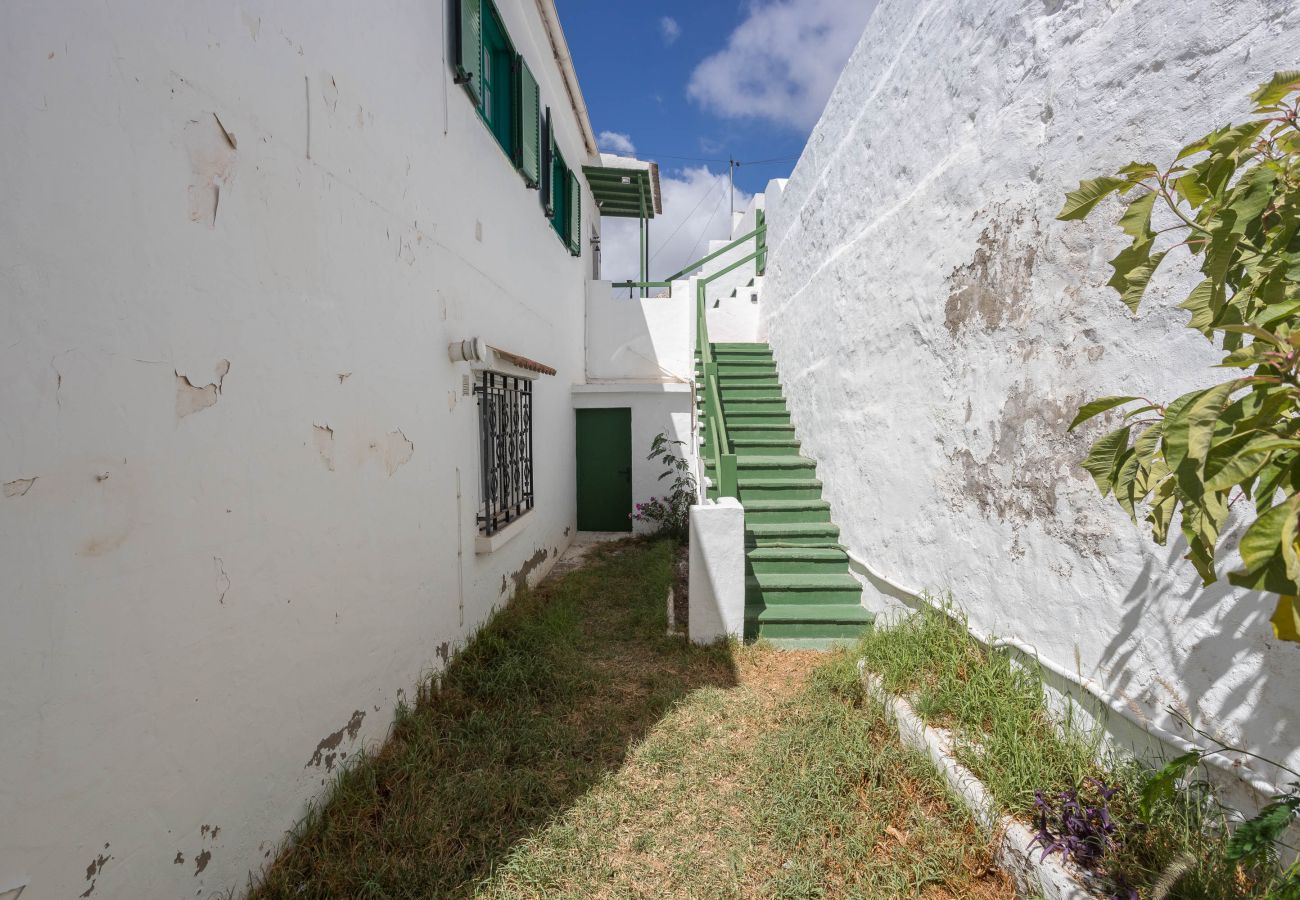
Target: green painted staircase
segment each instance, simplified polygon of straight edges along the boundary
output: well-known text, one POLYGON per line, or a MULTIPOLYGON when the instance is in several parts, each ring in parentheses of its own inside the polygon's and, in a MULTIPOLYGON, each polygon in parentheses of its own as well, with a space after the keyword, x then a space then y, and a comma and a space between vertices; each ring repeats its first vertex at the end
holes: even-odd
MULTIPOLYGON (((814 461, 803 456, 787 408, 769 345, 757 343, 714 343, 710 346, 717 369, 722 414, 732 452, 736 453, 738 498, 745 508, 746 576, 745 638, 763 637, 788 646, 823 646, 857 637, 874 618, 861 604, 861 586, 849 572, 847 554, 840 544, 838 527, 831 521, 829 504, 823 499, 814 461)), ((703 374, 698 351, 695 372, 700 386, 700 429, 707 429, 703 413, 703 374)), ((705 474, 716 482, 716 460, 704 457, 705 474)), ((716 483, 707 495, 717 499, 716 483)))

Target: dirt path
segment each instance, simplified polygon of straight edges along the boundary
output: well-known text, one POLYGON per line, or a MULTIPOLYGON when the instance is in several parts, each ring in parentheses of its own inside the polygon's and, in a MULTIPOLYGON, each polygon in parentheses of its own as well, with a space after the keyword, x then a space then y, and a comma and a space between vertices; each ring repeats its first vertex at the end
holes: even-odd
POLYGON ((951 806, 929 767, 896 749, 873 711, 863 706, 850 656, 776 650, 768 646, 699 648, 665 632, 673 549, 661 541, 604 544, 587 550, 587 561, 511 604, 455 659, 437 686, 427 685, 414 709, 400 711, 391 740, 350 765, 321 809, 306 818, 254 897, 851 897, 1011 897, 1006 881, 990 869, 987 848, 969 820, 951 806))

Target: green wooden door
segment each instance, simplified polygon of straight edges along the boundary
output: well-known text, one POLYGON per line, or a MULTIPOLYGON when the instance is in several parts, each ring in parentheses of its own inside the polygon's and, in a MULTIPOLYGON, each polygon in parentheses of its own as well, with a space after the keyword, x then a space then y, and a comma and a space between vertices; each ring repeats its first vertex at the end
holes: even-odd
POLYGON ((631 408, 576 409, 577 481, 577 526, 580 531, 629 531, 633 528, 630 516, 632 509, 631 408))

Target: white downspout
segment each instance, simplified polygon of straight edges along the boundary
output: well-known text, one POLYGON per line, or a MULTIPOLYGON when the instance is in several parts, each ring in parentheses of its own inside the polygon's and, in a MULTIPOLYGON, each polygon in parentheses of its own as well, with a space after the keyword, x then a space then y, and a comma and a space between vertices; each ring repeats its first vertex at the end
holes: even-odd
MULTIPOLYGON (((1205 752, 1206 748, 1200 746, 1153 723, 1139 719, 1130 709, 1094 680, 1080 675, 1040 655, 1036 648, 1019 640, 1008 638, 996 638, 971 631, 972 637, 991 649, 1010 648, 1036 660, 1040 666, 1091 695, 1113 712, 1151 736, 1184 752, 1205 752)), ((912 606, 935 606, 920 592, 900 585, 873 568, 869 563, 851 551, 847 551, 851 569, 855 570, 883 593, 912 606)), ((1235 763, 1220 753, 1203 757, 1203 761, 1246 783, 1264 798, 1275 797, 1278 792, 1277 787, 1250 770, 1244 762, 1235 763)))
POLYGON ((599 159, 597 144, 590 122, 589 115, 572 62, 566 39, 553 0, 535 0, 537 9, 543 20, 553 55, 562 74, 571 108, 577 119, 581 129, 586 150, 593 160, 599 159))

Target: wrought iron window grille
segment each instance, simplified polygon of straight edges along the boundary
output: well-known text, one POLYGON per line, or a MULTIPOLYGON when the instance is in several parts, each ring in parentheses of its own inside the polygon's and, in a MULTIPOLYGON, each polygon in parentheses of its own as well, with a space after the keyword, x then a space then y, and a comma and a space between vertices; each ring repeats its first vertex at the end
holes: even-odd
POLYGON ((474 389, 479 408, 481 469, 482 473, 481 500, 477 521, 481 532, 489 536, 533 509, 532 383, 530 379, 483 370, 474 389))

